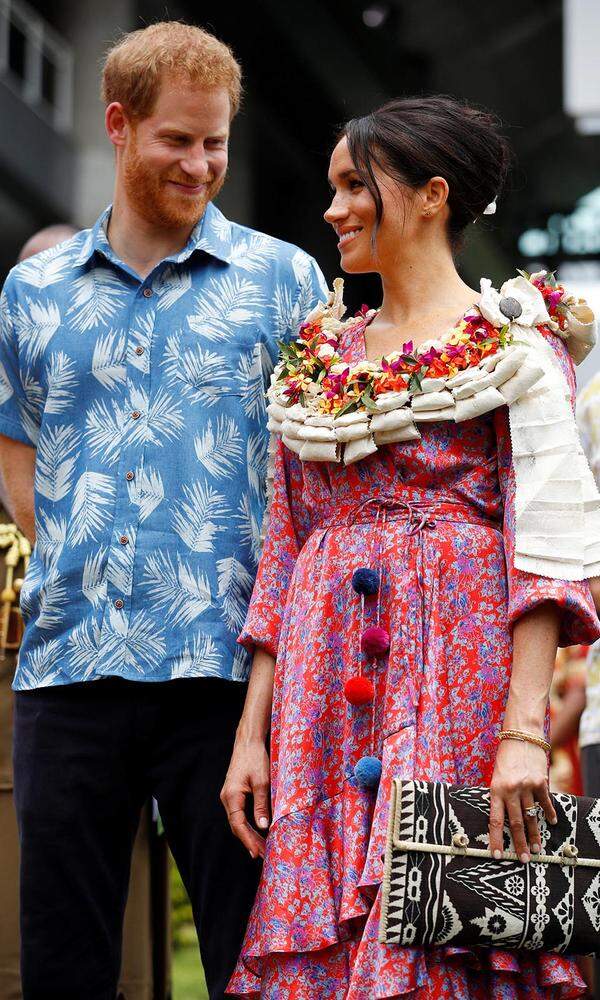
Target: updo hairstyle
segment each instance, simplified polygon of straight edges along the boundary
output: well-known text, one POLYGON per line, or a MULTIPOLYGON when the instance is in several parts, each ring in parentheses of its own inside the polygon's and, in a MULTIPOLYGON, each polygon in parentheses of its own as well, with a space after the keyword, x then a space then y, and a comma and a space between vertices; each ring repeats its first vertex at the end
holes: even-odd
POLYGON ((500 132, 500 121, 493 113, 448 96, 395 98, 366 116, 350 120, 339 133, 338 141, 346 136, 350 154, 361 179, 377 204, 373 240, 383 217, 383 203, 373 169, 374 164, 402 185, 417 189, 434 176, 444 177, 449 185, 448 205, 450 210, 448 236, 453 250, 459 249, 465 231, 502 192, 512 157, 510 146, 500 132))

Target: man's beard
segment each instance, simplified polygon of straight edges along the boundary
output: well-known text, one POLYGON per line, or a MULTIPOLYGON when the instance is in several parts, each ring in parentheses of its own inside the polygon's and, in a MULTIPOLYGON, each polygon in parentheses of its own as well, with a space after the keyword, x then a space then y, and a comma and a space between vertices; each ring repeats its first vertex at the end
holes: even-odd
MULTIPOLYGON (((167 228, 194 227, 202 217, 209 202, 215 198, 223 186, 225 177, 200 182, 196 178, 167 175, 163 177, 148 167, 138 151, 134 136, 132 143, 125 156, 124 167, 124 185, 129 202, 142 217, 153 223, 157 223, 167 228), (167 181, 175 181, 189 184, 204 183, 202 191, 196 196, 181 194, 167 181)), ((175 167, 171 173, 176 173, 175 167)))

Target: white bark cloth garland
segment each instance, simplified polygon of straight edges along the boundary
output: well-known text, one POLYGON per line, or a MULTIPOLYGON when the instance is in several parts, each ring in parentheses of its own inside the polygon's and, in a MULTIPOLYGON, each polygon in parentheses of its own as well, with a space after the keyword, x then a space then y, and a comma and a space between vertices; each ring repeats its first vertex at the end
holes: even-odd
POLYGON ((497 339, 473 356, 494 350, 450 376, 416 378, 408 374, 394 376, 394 391, 381 391, 382 365, 366 362, 350 367, 335 353, 341 333, 357 320, 343 322, 342 281, 337 279, 328 304, 319 305, 302 325, 318 335, 308 346, 304 336, 291 364, 285 354, 275 370, 268 394, 269 430, 281 435, 285 445, 304 461, 354 463, 376 452, 379 446, 420 439, 417 424, 445 420, 460 422, 474 418, 503 405, 508 405, 515 480, 515 567, 542 576, 576 581, 600 574, 600 496, 581 446, 566 380, 553 350, 538 328, 542 326, 562 337, 576 364, 583 360, 596 342, 596 323, 588 305, 571 297, 543 273, 509 280, 497 291, 483 278, 479 303, 455 330, 436 341, 427 342, 410 355, 427 370, 426 362, 441 356, 447 360, 458 333, 484 322, 497 339), (359 373, 362 396, 338 409, 322 386, 348 382, 348 373, 359 373))

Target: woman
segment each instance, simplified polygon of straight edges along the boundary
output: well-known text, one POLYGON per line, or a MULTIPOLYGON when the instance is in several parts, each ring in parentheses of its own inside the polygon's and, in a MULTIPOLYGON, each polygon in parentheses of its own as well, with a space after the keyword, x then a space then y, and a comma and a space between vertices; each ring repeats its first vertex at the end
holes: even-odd
MULTIPOLYGON (((549 687, 557 645, 592 641, 599 629, 587 583, 539 577, 514 568, 514 480, 506 405, 462 423, 434 419, 419 425, 422 437, 377 447, 353 465, 303 461, 279 440, 268 531, 242 642, 255 651, 251 682, 222 799, 233 830, 254 856, 264 856, 263 876, 239 965, 228 987, 231 994, 283 999, 365 1000, 376 997, 455 998, 571 997, 583 994, 584 985, 571 959, 498 950, 402 949, 378 944, 382 860, 391 777, 398 775, 470 785, 491 784, 490 848, 500 852, 505 816, 524 865, 541 846, 536 817, 526 814, 538 801, 550 823, 556 817, 548 793, 546 752, 535 739, 545 736, 549 687), (254 822, 263 831, 269 825, 268 784, 272 795, 272 821, 266 842, 245 818, 246 796, 254 794, 254 822), (497 739, 500 729, 525 732, 532 740, 497 739), (271 764, 264 745, 270 730, 271 764)), ((491 116, 447 98, 399 100, 347 125, 332 154, 329 176, 334 198, 324 217, 338 235, 342 269, 349 273, 378 272, 384 285, 382 307, 345 325, 334 351, 344 360, 327 377, 330 388, 349 365, 372 361, 383 379, 424 343, 451 329, 460 334, 473 328, 492 330, 473 306, 480 297, 457 274, 453 255, 463 233, 498 195, 507 171, 508 150, 491 116)), ((545 331, 573 390, 572 366, 562 339, 545 331)))

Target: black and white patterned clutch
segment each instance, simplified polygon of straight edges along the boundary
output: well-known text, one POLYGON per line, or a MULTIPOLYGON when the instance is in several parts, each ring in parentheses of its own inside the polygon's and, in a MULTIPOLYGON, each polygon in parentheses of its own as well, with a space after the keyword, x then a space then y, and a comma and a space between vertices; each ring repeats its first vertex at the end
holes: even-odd
POLYGON ((559 822, 553 827, 540 815, 542 853, 526 865, 516 856, 507 826, 505 830, 503 859, 495 860, 488 849, 489 789, 394 779, 385 857, 380 942, 405 946, 478 946, 578 954, 600 953, 600 799, 582 798, 560 793, 552 795, 559 822))

